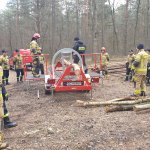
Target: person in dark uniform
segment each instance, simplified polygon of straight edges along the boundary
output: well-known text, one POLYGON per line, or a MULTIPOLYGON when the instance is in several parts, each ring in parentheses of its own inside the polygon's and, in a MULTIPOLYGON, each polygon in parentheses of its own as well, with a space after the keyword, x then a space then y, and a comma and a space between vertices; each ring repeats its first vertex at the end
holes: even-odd
MULTIPOLYGON (((88 70, 89 69, 87 69, 85 60, 85 56, 81 54, 85 54, 86 48, 86 47, 81 40, 77 37, 75 38, 74 39, 74 43, 75 41, 73 48, 74 50, 78 52, 81 56, 82 58, 83 64, 85 71, 86 74, 88 70)), ((78 64, 79 63, 79 59, 77 55, 73 55, 74 63, 78 64)))

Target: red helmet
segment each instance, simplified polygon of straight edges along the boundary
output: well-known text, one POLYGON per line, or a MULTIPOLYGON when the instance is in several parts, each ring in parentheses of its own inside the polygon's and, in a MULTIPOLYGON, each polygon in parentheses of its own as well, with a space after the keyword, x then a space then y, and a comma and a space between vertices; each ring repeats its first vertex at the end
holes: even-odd
POLYGON ((107 48, 103 47, 102 46, 101 51, 105 51, 106 53, 106 49, 107 48))
POLYGON ((38 33, 36 33, 32 36, 37 39, 40 38, 40 34, 38 33))

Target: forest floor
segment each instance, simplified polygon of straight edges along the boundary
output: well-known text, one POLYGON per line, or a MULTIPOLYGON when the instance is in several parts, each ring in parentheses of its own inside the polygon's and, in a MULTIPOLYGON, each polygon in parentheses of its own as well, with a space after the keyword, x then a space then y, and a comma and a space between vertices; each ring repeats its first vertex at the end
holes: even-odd
MULTIPOLYGON (((6 87, 9 94, 11 95, 7 104, 10 114, 11 121, 17 121, 18 126, 14 128, 4 130, 5 136, 5 140, 9 142, 11 149, 16 150, 149 150, 150 148, 150 112, 138 114, 132 111, 126 111, 110 113, 106 113, 103 107, 91 108, 76 107, 75 104, 76 100, 90 100, 90 93, 71 92, 61 93, 56 93, 53 97, 49 95, 44 95, 44 82, 30 82, 30 86, 26 82, 18 84, 16 82, 15 71, 10 71, 10 79, 11 85, 6 87), (40 89, 40 99, 37 99, 37 90, 40 89)), ((124 75, 115 75, 111 74, 108 79, 104 79, 103 85, 100 83, 93 91, 93 99, 100 101, 112 100, 111 99, 129 96, 133 91, 133 84, 129 82, 124 82, 124 75)), ((147 90, 147 95, 150 96, 150 86, 147 90)))

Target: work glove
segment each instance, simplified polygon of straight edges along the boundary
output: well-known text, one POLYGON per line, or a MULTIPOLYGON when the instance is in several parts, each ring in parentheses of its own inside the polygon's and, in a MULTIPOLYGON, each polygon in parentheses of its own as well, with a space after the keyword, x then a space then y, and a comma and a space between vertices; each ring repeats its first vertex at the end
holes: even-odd
POLYGON ((36 53, 36 49, 32 49, 31 51, 32 53, 36 53))
POLYGON ((140 63, 136 61, 134 61, 133 64, 134 67, 138 67, 140 63))

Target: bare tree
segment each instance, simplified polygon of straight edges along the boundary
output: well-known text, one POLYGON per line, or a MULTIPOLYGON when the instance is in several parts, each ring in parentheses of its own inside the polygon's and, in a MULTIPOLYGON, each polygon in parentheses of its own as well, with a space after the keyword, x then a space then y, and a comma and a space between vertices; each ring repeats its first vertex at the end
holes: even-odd
POLYGON ((137 6, 136 17, 136 21, 134 31, 134 45, 136 45, 136 39, 137 33, 137 29, 139 17, 139 12, 141 1, 142 0, 137 0, 137 6))

